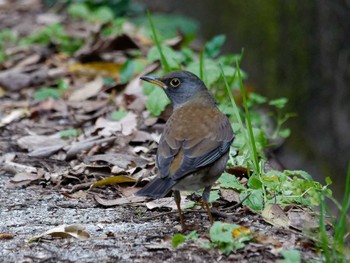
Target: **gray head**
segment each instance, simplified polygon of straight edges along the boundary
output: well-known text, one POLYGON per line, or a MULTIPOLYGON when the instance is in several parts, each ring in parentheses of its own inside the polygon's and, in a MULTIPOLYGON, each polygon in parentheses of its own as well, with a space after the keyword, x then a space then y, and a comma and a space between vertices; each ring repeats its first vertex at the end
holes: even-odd
POLYGON ((144 76, 140 78, 143 80, 155 84, 163 88, 167 95, 174 105, 175 109, 176 108, 189 101, 198 97, 202 92, 209 94, 206 87, 202 81, 194 74, 187 71, 180 70, 168 73, 163 76, 159 77, 151 76, 144 76))

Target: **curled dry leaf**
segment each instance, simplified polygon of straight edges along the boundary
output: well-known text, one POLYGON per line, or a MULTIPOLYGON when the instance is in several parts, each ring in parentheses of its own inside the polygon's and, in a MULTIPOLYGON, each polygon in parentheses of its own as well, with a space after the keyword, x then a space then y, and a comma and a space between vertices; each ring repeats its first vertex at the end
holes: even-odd
POLYGON ((50 147, 59 147, 61 148, 67 144, 66 141, 63 140, 56 135, 44 136, 46 135, 30 135, 19 138, 17 141, 18 146, 29 151, 36 151, 42 149, 44 149, 50 147))
POLYGON ((221 198, 227 201, 228 202, 234 202, 239 203, 241 202, 240 198, 240 194, 236 191, 232 189, 228 189, 220 188, 221 198))
POLYGON ((7 239, 8 240, 9 239, 13 239, 14 235, 9 233, 0 233, 0 240, 7 239))
POLYGON ((130 135, 135 131, 137 130, 137 115, 131 112, 127 112, 129 113, 123 118, 119 121, 108 120, 104 118, 101 117, 97 119, 96 124, 95 126, 97 130, 100 130, 99 135, 106 137, 110 136, 119 132, 126 136, 130 135))
POLYGON ((123 169, 127 169, 130 167, 128 166, 136 167, 140 167, 145 166, 148 162, 145 160, 139 157, 133 156, 126 153, 109 153, 107 154, 102 154, 91 156, 85 157, 83 161, 87 164, 89 164, 92 162, 103 161, 113 165, 115 165, 123 169))
POLYGON ((78 142, 68 147, 66 159, 69 160, 73 158, 79 153, 82 151, 86 151, 90 149, 96 145, 100 145, 106 143, 108 144, 114 142, 114 141, 117 137, 116 136, 112 136, 107 138, 101 138, 101 136, 97 136, 99 137, 95 137, 87 139, 83 141, 78 142))
POLYGON ((8 172, 12 174, 15 174, 23 172, 28 173, 36 173, 37 171, 38 170, 34 167, 32 166, 29 166, 13 162, 9 161, 5 161, 4 165, 3 166, 3 170, 8 172))
POLYGON ((287 213, 290 221, 290 226, 300 230, 300 231, 305 230, 314 230, 319 228, 319 220, 316 215, 314 215, 307 211, 301 210, 292 210, 287 213))
POLYGON ((41 158, 45 157, 49 157, 57 152, 63 148, 66 144, 65 142, 64 144, 51 146, 45 147, 40 148, 33 151, 28 154, 28 156, 33 157, 39 157, 41 158))
POLYGON ((26 185, 32 182, 33 181, 41 179, 43 176, 43 174, 41 173, 34 173, 20 172, 22 173, 17 173, 14 177, 9 180, 10 184, 14 186, 21 186, 26 185))
POLYGON ((84 226, 80 224, 73 224, 69 225, 63 224, 47 231, 44 233, 37 236, 32 237, 27 240, 28 243, 38 241, 46 236, 51 235, 49 236, 62 238, 73 237, 83 240, 87 240, 90 236, 90 234, 86 231, 84 226))
POLYGON ((97 77, 96 79, 86 84, 84 87, 77 90, 73 92, 69 98, 69 101, 83 101, 95 96, 100 92, 103 86, 103 81, 102 77, 97 77))
MULTIPOLYGON (((153 200, 146 203, 146 207, 151 210, 157 208, 169 208, 173 210, 177 209, 177 207, 173 197, 165 197, 167 198, 162 198, 153 200)), ((185 209, 190 206, 193 206, 194 202, 190 200, 187 199, 186 196, 182 196, 181 207, 183 209, 185 209)))
POLYGON ((12 111, 7 115, 0 119, 0 127, 7 125, 12 122, 20 119, 28 115, 29 115, 29 113, 27 109, 21 108, 23 109, 16 109, 12 111))
POLYGON ((134 196, 134 195, 126 197, 123 197, 111 200, 101 198, 99 195, 95 194, 94 197, 94 198, 98 204, 99 202, 99 204, 107 207, 120 205, 136 203, 140 203, 144 202, 147 198, 148 197, 138 196, 134 196))
POLYGON ((267 222, 275 226, 288 227, 290 224, 289 218, 288 217, 283 210, 278 204, 268 204, 262 212, 263 219, 267 222))

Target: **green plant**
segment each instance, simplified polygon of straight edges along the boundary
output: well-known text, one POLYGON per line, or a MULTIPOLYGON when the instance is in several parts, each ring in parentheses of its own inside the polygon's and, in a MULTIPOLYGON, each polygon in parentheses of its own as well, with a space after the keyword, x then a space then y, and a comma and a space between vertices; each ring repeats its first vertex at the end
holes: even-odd
POLYGON ((172 238, 172 245, 175 249, 176 248, 181 244, 185 242, 187 240, 196 240, 198 239, 198 235, 196 231, 193 231, 187 235, 184 235, 179 233, 175 234, 172 238))
POLYGON ((20 40, 20 44, 26 46, 34 44, 48 45, 52 43, 56 45, 60 51, 68 54, 72 54, 81 47, 84 43, 82 39, 72 37, 68 36, 68 35, 62 25, 58 23, 55 23, 43 28, 39 31, 32 34, 20 40))
POLYGON ((79 130, 75 129, 66 129, 68 130, 63 130, 59 133, 61 138, 64 139, 68 139, 72 137, 76 137, 80 134, 79 130))
POLYGON ((299 251, 294 249, 289 249, 291 250, 283 250, 280 252, 281 254, 284 258, 283 260, 278 260, 277 263, 300 263, 301 261, 301 255, 299 251))
POLYGON ((324 255, 325 262, 349 262, 350 258, 350 250, 345 245, 345 240, 346 236, 349 236, 350 231, 346 229, 350 224, 350 220, 347 220, 347 215, 350 209, 350 164, 349 164, 346 178, 345 183, 345 189, 343 202, 341 205, 335 200, 331 198, 332 200, 340 210, 340 215, 337 221, 332 214, 327 206, 326 201, 326 197, 330 197, 327 193, 323 192, 321 196, 320 211, 320 219, 319 223, 320 227, 320 245, 323 251, 324 255), (332 235, 328 234, 326 227, 326 217, 328 213, 334 227, 334 234, 332 235))
POLYGON ((46 100, 46 99, 50 98, 57 99, 61 98, 63 93, 68 89, 69 89, 69 85, 63 80, 61 79, 57 81, 57 88, 53 87, 43 87, 39 89, 36 91, 35 92, 33 96, 35 100, 40 101, 46 100))
POLYGON ((219 222, 215 222, 211 227, 209 232, 210 236, 210 242, 202 245, 207 248, 215 247, 219 249, 223 254, 227 255, 240 249, 244 247, 246 242, 250 241, 252 238, 249 229, 240 226, 235 224, 231 224, 219 222))

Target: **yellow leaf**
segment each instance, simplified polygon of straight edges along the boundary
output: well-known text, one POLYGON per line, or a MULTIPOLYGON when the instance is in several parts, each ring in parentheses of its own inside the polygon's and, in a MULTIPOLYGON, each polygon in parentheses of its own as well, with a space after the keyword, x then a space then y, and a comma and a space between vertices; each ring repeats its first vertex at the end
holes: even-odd
POLYGON ((135 183, 136 181, 136 180, 130 177, 121 175, 117 175, 119 176, 113 176, 106 178, 105 178, 94 183, 91 187, 92 188, 98 187, 115 184, 126 183, 135 183))
POLYGON ((250 229, 242 226, 240 226, 240 227, 233 230, 232 233, 232 237, 237 238, 248 235, 251 233, 250 229))
POLYGON ((263 181, 272 182, 279 182, 279 180, 278 176, 274 175, 270 176, 265 176, 263 177, 263 181))
POLYGON ((91 63, 83 63, 85 64, 78 63, 70 64, 68 67, 68 71, 71 73, 75 73, 84 75, 89 76, 98 76, 111 77, 115 79, 118 79, 120 70, 122 65, 120 64, 109 62, 93 62, 91 63))

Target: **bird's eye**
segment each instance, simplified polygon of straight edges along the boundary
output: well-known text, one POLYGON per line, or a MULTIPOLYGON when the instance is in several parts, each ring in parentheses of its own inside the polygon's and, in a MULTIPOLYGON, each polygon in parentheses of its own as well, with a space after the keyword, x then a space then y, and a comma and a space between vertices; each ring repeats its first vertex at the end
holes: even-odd
POLYGON ((174 78, 170 81, 170 85, 173 87, 175 87, 179 86, 181 82, 180 81, 178 78, 174 78))

